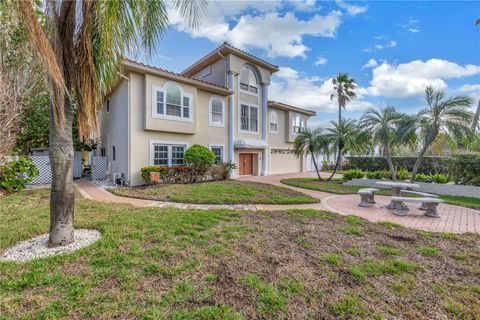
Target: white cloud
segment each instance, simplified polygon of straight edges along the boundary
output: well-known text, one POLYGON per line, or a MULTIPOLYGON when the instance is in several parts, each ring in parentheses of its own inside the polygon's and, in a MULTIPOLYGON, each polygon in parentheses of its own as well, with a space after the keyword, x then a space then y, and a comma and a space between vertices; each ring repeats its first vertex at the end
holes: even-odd
POLYGON ((193 38, 205 38, 217 43, 227 41, 242 49, 256 48, 265 50, 270 57, 301 57, 306 58, 306 52, 310 50, 303 42, 303 36, 326 37, 334 37, 341 23, 341 12, 333 11, 325 15, 316 14, 305 20, 297 18, 294 12, 288 12, 284 14, 277 12, 282 3, 273 1, 257 2, 225 1, 227 2, 211 2, 201 20, 202 24, 196 29, 192 31, 187 27, 176 10, 169 8, 170 23, 178 30, 189 33, 193 38), (241 14, 248 10, 248 14, 241 14))
MULTIPOLYGON (((361 51, 366 52, 373 52, 381 50, 387 48, 392 48, 397 46, 397 42, 393 40, 391 40, 384 44, 378 44, 376 45, 372 48, 365 48, 361 51)), ((376 36, 373 38, 378 39, 382 39, 383 36, 376 36)))
POLYGON ((378 64, 376 60, 372 58, 366 63, 366 64, 362 66, 362 69, 368 68, 372 68, 377 66, 378 64))
POLYGON ((416 33, 420 32, 419 21, 418 19, 410 17, 405 24, 400 24, 398 25, 412 33, 416 33))
POLYGON ((375 45, 374 48, 378 50, 380 50, 384 48, 382 45, 375 45))
POLYGON ((387 47, 391 47, 390 48, 397 46, 397 42, 393 40, 392 40, 388 42, 387 47))
MULTIPOLYGON (((302 76, 299 72, 294 69, 287 67, 281 67, 279 72, 275 73, 274 77, 269 88, 269 97, 273 100, 277 100, 289 104, 304 108, 310 109, 319 112, 337 112, 338 106, 335 100, 333 102, 330 98, 331 94, 335 92, 331 79, 320 81, 316 77, 314 79, 302 76)), ((369 103, 361 100, 361 96, 347 105, 346 109, 351 111, 364 110, 373 106, 369 103)))
POLYGON ((373 77, 369 87, 359 90, 362 94, 378 96, 395 97, 408 97, 423 94, 426 86, 432 86, 437 89, 446 89, 447 85, 445 79, 466 77, 480 73, 480 66, 474 65, 469 65, 461 66, 455 63, 439 59, 431 59, 426 61, 416 60, 407 63, 396 65, 392 65, 385 62, 373 69, 373 77))
POLYGON ((317 58, 317 59, 314 64, 317 66, 320 65, 324 65, 329 61, 325 58, 320 56, 318 57, 317 58))
POLYGON ((353 5, 342 0, 336 0, 337 5, 341 8, 347 11, 348 14, 353 16, 367 12, 365 11, 369 8, 356 5, 353 5))
POLYGON ((410 28, 408 29, 411 33, 415 33, 420 32, 420 29, 416 28, 410 28))
POLYGON ((462 85, 459 89, 459 91, 463 92, 480 91, 480 84, 473 84, 475 85, 468 84, 464 84, 466 85, 462 85))

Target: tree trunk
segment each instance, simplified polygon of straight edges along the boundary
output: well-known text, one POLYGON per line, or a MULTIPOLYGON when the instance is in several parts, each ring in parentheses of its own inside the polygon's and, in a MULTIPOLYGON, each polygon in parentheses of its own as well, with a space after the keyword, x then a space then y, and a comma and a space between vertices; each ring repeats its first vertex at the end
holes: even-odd
POLYGON ((471 130, 475 132, 475 131, 479 125, 480 111, 480 99, 479 102, 477 106, 476 112, 474 117, 472 125, 471 130))
POLYGON ((323 179, 322 179, 320 174, 319 171, 315 158, 314 154, 312 152, 311 154, 313 163, 318 177, 319 181, 323 181, 323 179))
POLYGON ((334 170, 330 177, 326 180, 328 181, 332 181, 331 180, 335 174, 339 166, 339 161, 341 158, 342 150, 343 149, 339 148, 338 153, 336 164, 334 168, 334 170))
POLYGON ((396 174, 395 169, 389 150, 388 143, 387 143, 385 144, 384 145, 384 150, 388 165, 389 165, 389 167, 391 175, 393 181, 396 181, 396 174))
POLYGON ((430 144, 429 143, 425 143, 421 150, 417 159, 414 165, 412 172, 412 176, 410 180, 410 184, 411 183, 415 182, 417 173, 422 160, 424 155, 430 144))
POLYGON ((52 177, 50 205, 50 234, 48 246, 53 247, 66 245, 74 241, 74 212, 75 196, 73 182, 73 160, 74 154, 72 134, 73 110, 71 103, 67 97, 65 100, 65 125, 63 130, 56 125, 53 107, 50 110, 50 128, 49 149, 52 177))
MULTIPOLYGON (((339 120, 338 125, 339 123, 339 128, 341 127, 342 117, 342 106, 339 102, 339 120)), ((339 166, 339 170, 342 170, 342 155, 340 152, 339 155, 337 158, 337 163, 339 166)), ((339 145, 343 146, 343 141, 340 137, 339 145)))

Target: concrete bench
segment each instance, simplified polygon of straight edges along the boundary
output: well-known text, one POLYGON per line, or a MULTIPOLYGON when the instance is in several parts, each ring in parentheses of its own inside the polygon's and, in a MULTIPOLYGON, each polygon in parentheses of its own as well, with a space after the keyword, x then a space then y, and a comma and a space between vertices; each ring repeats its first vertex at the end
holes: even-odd
POLYGON ((404 202, 410 202, 425 203, 426 209, 425 216, 438 218, 440 217, 437 212, 437 208, 439 203, 443 203, 444 201, 440 199, 436 198, 419 198, 397 197, 392 197, 391 199, 395 206, 394 214, 400 216, 405 216, 406 206, 405 208, 404 202))
POLYGON ((360 195, 361 199, 359 206, 364 207, 370 207, 371 205, 376 203, 374 199, 374 196, 375 192, 379 191, 379 189, 371 188, 366 188, 358 190, 358 194, 360 195))
MULTIPOLYGON (((438 198, 438 196, 434 194, 432 194, 421 192, 409 190, 401 190, 401 193, 403 197, 403 193, 413 194, 429 198, 438 198)), ((422 204, 420 208, 418 209, 423 210, 427 210, 427 207, 425 203, 423 201, 422 204)))

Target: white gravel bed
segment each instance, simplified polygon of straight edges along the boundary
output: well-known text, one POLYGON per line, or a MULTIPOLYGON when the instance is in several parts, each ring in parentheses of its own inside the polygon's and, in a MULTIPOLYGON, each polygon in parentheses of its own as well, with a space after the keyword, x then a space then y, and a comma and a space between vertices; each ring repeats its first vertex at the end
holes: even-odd
POLYGON ((65 246, 50 248, 46 245, 48 245, 49 234, 43 234, 28 240, 23 241, 6 250, 3 254, 0 255, 0 261, 4 261, 25 262, 40 258, 69 253, 89 245, 101 238, 101 234, 99 231, 90 229, 76 229, 74 232, 74 242, 65 246))

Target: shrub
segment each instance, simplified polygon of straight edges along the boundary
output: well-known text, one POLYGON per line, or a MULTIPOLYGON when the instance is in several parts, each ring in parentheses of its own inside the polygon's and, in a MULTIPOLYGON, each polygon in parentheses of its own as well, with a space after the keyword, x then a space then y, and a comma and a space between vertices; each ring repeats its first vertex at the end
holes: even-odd
POLYGON ((225 180, 229 178, 231 171, 237 168, 237 167, 233 162, 230 161, 226 162, 222 162, 218 164, 223 168, 223 172, 222 179, 225 180))
POLYGON ((355 178, 359 179, 363 178, 365 174, 364 173, 362 170, 356 169, 350 169, 352 170, 348 170, 343 173, 343 178, 347 180, 351 180, 355 178))
POLYGON ((449 174, 452 176, 455 183, 474 185, 480 186, 480 154, 464 154, 455 156, 449 159, 449 174))
POLYGON ((175 166, 171 167, 159 166, 148 166, 141 168, 141 175, 145 184, 151 184, 150 175, 153 172, 158 172, 160 176, 160 183, 189 183, 201 180, 203 181, 212 180, 224 180, 229 177, 224 164, 217 164, 219 165, 214 165, 209 168, 202 177, 198 177, 198 170, 191 166, 175 166))
MULTIPOLYGON (((346 157, 350 163, 352 168, 360 169, 364 171, 368 171, 389 170, 388 164, 385 157, 359 156, 346 157)), ((450 160, 452 158, 437 156, 427 156, 423 158, 418 172, 427 174, 438 173, 448 173, 450 160)), ((392 161, 396 168, 404 168, 411 172, 417 157, 392 157, 392 161)))
POLYGON ((384 171, 370 171, 366 173, 366 177, 369 179, 382 179, 384 176, 384 171))
POLYGON ((396 173, 396 178, 400 180, 405 180, 409 178, 410 176, 410 174, 408 170, 404 168, 400 168, 396 173))
POLYGON ((431 181, 435 182, 436 183, 440 183, 442 184, 450 182, 452 179, 449 175, 441 174, 437 173, 437 174, 430 175, 431 181))
POLYGON ((421 173, 418 173, 416 176, 416 180, 419 181, 428 182, 432 181, 431 177, 432 176, 421 173))
POLYGON ((35 177, 39 175, 39 171, 38 170, 28 157, 20 157, 13 160, 8 160, 3 163, 0 167, 0 189, 7 192, 11 192, 24 189, 28 183, 32 181, 35 177))
POLYGON ((215 154, 206 147, 198 144, 194 144, 189 148, 185 151, 184 160, 186 164, 195 167, 209 167, 214 164, 215 160, 215 154))

